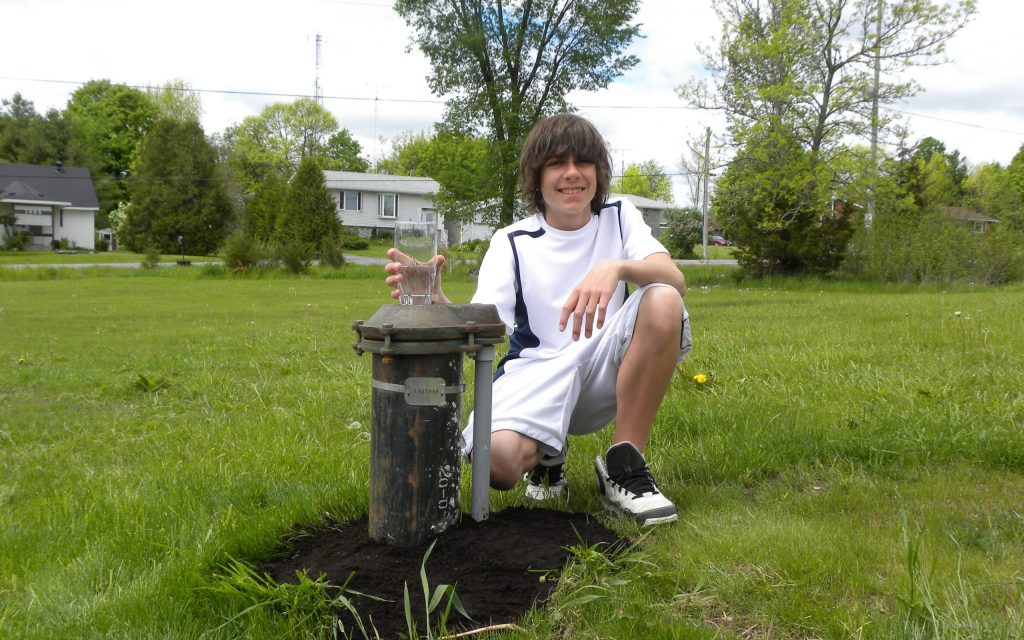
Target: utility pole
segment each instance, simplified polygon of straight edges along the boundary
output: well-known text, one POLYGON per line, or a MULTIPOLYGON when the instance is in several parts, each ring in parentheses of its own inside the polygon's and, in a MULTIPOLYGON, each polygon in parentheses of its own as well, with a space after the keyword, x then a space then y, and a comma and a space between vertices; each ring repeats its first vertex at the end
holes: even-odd
POLYGON ((323 98, 322 89, 320 83, 321 52, 322 42, 322 35, 317 32, 315 43, 316 41, 316 62, 315 71, 314 94, 314 99, 320 107, 323 107, 323 98))
POLYGON ((878 179, 878 150, 879 116, 880 66, 880 44, 884 5, 884 0, 878 0, 876 20, 876 40, 874 50, 874 79, 872 109, 871 136, 871 166, 870 187, 864 223, 866 228, 871 228, 876 212, 876 191, 878 179))
POLYGON ((708 206, 708 188, 710 169, 710 149, 711 129, 707 126, 706 131, 704 157, 704 166, 702 202, 703 231, 702 233, 703 259, 708 261, 708 227, 709 223, 708 206))

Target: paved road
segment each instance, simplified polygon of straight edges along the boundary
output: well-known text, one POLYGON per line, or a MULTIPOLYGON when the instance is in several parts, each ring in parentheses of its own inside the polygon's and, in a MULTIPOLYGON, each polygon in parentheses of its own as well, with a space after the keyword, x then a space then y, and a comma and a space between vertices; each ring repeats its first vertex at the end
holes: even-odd
MULTIPOLYGON (((6 267, 15 268, 80 268, 101 267, 124 268, 140 268, 142 263, 134 262, 126 262, 124 263, 71 263, 49 264, 0 264, 0 268, 6 267)), ((213 264, 222 264, 222 261, 210 261, 208 262, 192 262, 191 266, 203 266, 213 264)), ((176 262, 170 261, 163 261, 157 264, 161 267, 177 266, 176 262)))
MULTIPOLYGON (((80 263, 44 264, 0 264, 0 267, 21 268, 44 268, 48 267, 61 268, 78 268, 101 267, 126 268, 140 268, 142 263, 80 263)), ((674 260, 675 263, 681 266, 695 266, 699 265, 716 266, 737 266, 737 260, 718 259, 720 260, 674 260)), ((385 258, 372 257, 353 255, 345 255, 346 261, 355 265, 384 265, 389 261, 385 258)), ((222 261, 205 261, 203 262, 191 262, 192 266, 202 266, 214 264, 222 264, 222 261)), ((172 261, 161 261, 157 266, 164 267, 178 266, 172 261)))

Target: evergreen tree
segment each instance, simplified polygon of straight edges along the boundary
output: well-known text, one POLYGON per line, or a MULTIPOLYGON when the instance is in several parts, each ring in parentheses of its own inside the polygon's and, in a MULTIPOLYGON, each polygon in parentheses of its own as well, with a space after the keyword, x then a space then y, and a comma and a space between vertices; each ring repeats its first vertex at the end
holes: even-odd
POLYGON ((340 224, 335 214, 335 204, 326 186, 323 173, 315 159, 308 157, 302 160, 288 188, 283 214, 277 221, 277 240, 283 246, 298 244, 310 248, 315 253, 325 240, 336 242, 340 232, 340 224))
POLYGON ((198 122, 162 118, 154 124, 140 146, 138 169, 131 181, 132 206, 124 226, 127 231, 124 241, 129 250, 141 252, 151 244, 164 253, 175 253, 179 250, 178 237, 183 235, 186 252, 199 255, 213 255, 225 238, 231 215, 231 204, 221 177, 214 150, 207 140, 198 122))
POLYGON ((266 243, 272 242, 276 235, 278 220, 282 217, 287 200, 289 187, 287 182, 279 178, 270 178, 254 185, 252 191, 247 197, 244 208, 243 232, 250 239, 266 243))

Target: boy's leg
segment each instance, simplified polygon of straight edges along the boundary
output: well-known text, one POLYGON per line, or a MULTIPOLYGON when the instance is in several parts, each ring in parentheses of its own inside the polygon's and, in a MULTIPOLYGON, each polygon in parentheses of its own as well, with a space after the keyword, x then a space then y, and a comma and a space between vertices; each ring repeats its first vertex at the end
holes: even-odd
MULTIPOLYGON (((505 363, 503 372, 495 381, 492 391, 492 406, 491 463, 490 478, 492 487, 501 490, 511 489, 546 456, 558 456, 564 449, 566 428, 579 388, 574 358, 559 358, 542 361, 515 360, 505 363)), ((462 435, 464 453, 469 454, 473 447, 472 416, 462 435)))
POLYGON ((543 455, 537 441, 516 431, 508 430, 501 430, 491 433, 491 458, 490 481, 492 487, 499 490, 508 490, 514 488, 523 475, 539 463, 543 455))
POLYGON ((611 340, 599 348, 588 365, 579 402, 573 415, 569 433, 589 433, 616 419, 613 445, 604 456, 594 460, 602 499, 609 510, 633 518, 643 526, 676 521, 677 513, 674 504, 659 492, 642 453, 645 447, 660 404, 670 383, 676 365, 690 350, 689 332, 683 319, 683 302, 675 289, 665 286, 650 285, 635 292, 620 318, 617 313, 611 323, 611 340))
POLYGON ((668 388, 680 353, 668 345, 679 345, 681 341, 683 301, 674 289, 666 287, 653 287, 645 292, 638 311, 631 341, 621 363, 616 381, 616 424, 612 443, 631 442, 642 454, 644 450, 660 404, 668 388))

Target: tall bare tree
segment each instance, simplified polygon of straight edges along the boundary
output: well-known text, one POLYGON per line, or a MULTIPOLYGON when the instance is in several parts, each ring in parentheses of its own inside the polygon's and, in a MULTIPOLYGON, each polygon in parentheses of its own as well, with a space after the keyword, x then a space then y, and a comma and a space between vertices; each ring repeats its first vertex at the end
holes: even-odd
POLYGON ((872 124, 871 108, 875 97, 884 105, 914 95, 922 88, 913 80, 900 79, 900 72, 910 66, 936 64, 944 61, 945 44, 976 14, 976 0, 954 0, 946 4, 929 0, 723 0, 714 5, 722 23, 722 36, 717 46, 700 46, 711 80, 694 80, 679 88, 679 95, 695 106, 725 111, 733 140, 741 145, 748 135, 764 128, 766 122, 780 123, 793 131, 803 146, 814 154, 827 154, 847 136, 866 136, 872 124), (875 63, 879 65, 881 80, 875 83, 875 63))

